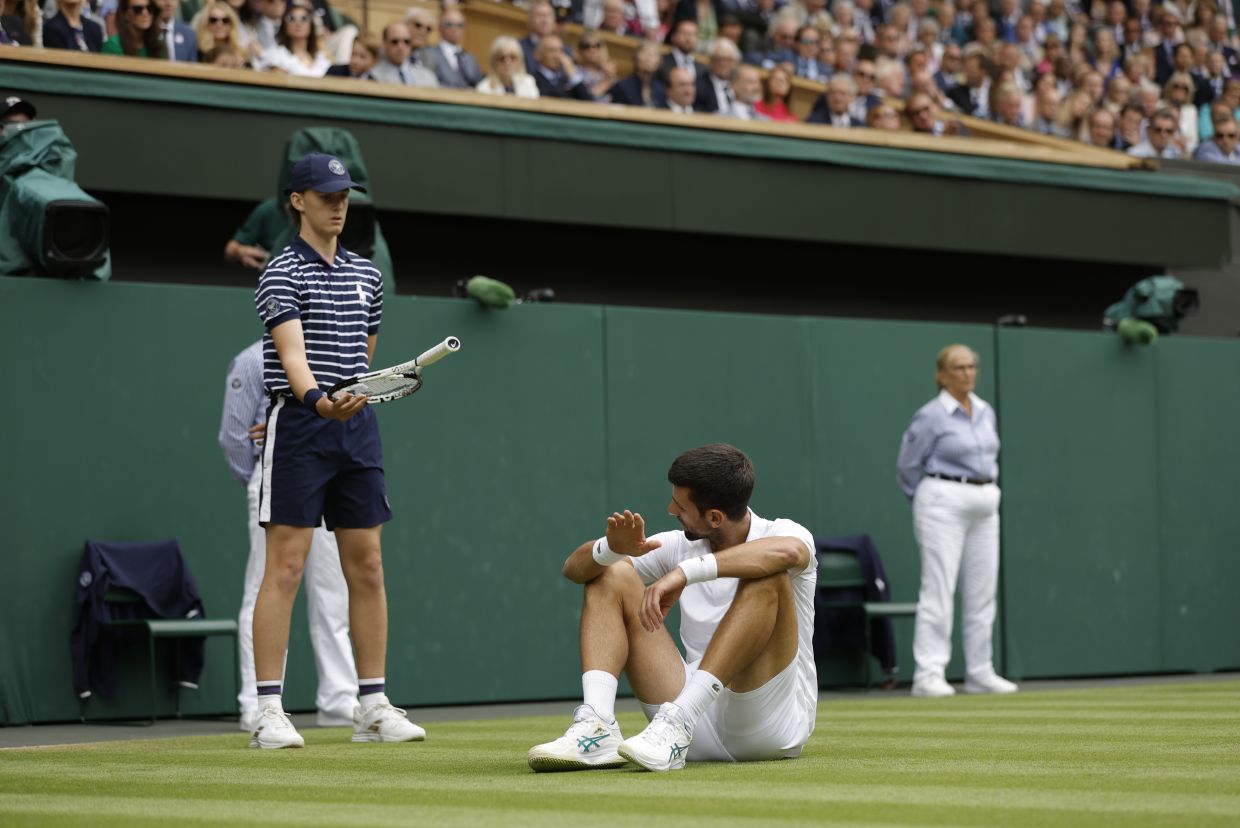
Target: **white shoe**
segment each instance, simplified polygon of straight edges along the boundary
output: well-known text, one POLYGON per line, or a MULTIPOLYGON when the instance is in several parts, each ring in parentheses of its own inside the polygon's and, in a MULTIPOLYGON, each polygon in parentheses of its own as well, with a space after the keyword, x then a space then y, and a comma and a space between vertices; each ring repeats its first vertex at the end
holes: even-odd
POLYGON ((979 679, 966 679, 964 686, 964 692, 971 694, 991 693, 996 694, 1009 694, 1018 692, 1018 685, 996 674, 992 673, 987 676, 979 679))
POLYGON ((242 711, 239 716, 239 726, 241 731, 252 734, 256 727, 258 718, 258 710, 250 710, 248 711, 242 711))
POLYGON ((936 698, 949 697, 955 695, 955 690, 943 677, 933 677, 915 681, 910 694, 915 697, 936 698))
POLYGON ((622 767, 628 762, 616 752, 622 738, 618 724, 604 722, 590 706, 583 704, 574 709, 573 722, 563 736, 553 741, 535 746, 529 750, 527 758, 531 768, 538 772, 584 770, 622 767))
POLYGON ((392 706, 385 695, 381 701, 371 705, 364 710, 360 705, 354 709, 352 742, 397 742, 420 741, 425 739, 426 733, 424 729, 408 720, 406 711, 392 706))
POLYGON ((641 733, 621 743, 617 751, 623 757, 651 771, 663 771, 683 769, 687 751, 692 740, 692 730, 688 725, 680 708, 669 702, 662 705, 652 721, 641 733))
POLYGON ((250 748, 275 749, 304 747, 304 739, 297 731, 284 711, 275 705, 270 705, 262 708, 258 713, 250 744, 250 748))

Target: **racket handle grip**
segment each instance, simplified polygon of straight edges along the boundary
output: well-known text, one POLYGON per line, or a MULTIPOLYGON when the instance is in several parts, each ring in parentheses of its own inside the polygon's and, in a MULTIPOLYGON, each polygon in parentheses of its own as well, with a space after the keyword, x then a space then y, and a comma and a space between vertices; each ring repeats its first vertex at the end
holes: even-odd
POLYGON ((416 363, 420 368, 431 364, 460 349, 461 345, 460 340, 456 337, 450 336, 422 354, 416 359, 416 363))

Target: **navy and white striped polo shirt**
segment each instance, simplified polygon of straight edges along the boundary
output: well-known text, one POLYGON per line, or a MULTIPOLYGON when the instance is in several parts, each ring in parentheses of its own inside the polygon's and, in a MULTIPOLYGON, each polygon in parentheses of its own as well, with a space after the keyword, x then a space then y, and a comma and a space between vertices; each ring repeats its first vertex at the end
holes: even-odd
POLYGON ((273 327, 296 317, 301 321, 309 367, 319 385, 323 388, 368 371, 368 336, 378 333, 383 299, 382 275, 372 262, 338 246, 331 266, 299 236, 270 261, 259 279, 256 295, 256 309, 266 328, 263 340, 263 382, 267 393, 290 392, 290 385, 275 348, 270 332, 273 327))

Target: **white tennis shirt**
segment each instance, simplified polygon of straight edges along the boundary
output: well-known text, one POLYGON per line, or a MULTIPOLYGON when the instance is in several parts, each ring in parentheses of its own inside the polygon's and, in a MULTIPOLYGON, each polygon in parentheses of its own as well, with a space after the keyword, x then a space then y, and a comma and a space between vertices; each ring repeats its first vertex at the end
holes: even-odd
MULTIPOLYGON (((790 570, 798 625, 798 663, 804 700, 811 711, 816 706, 818 687, 813 653, 814 601, 817 579, 815 547, 812 534, 804 527, 789 519, 766 520, 749 511, 751 526, 745 542, 771 537, 793 537, 806 544, 810 561, 804 570, 790 570)), ((680 636, 686 652, 686 660, 691 663, 701 659, 717 627, 732 604, 738 585, 737 578, 721 578, 690 585, 683 590, 679 604, 681 612, 680 636)), ((651 538, 661 541, 661 547, 630 561, 646 585, 651 584, 686 560, 711 553, 708 540, 690 541, 680 529, 656 534, 651 538)))

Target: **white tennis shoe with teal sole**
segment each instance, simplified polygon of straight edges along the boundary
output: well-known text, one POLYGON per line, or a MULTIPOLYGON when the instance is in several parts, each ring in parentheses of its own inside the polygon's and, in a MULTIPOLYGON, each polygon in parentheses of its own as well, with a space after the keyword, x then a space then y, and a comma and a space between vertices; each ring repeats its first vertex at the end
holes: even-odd
POLYGON ((616 752, 623 738, 617 723, 608 724, 601 719, 592 707, 583 704, 575 708, 573 722, 564 735, 553 741, 535 746, 528 751, 528 763, 535 772, 546 772, 617 768, 626 765, 627 761, 616 752))
POLYGON ((652 721, 641 733, 621 743, 618 749, 619 755, 651 771, 665 771, 684 769, 687 751, 692 740, 692 730, 688 725, 680 708, 670 702, 662 705, 652 721))

